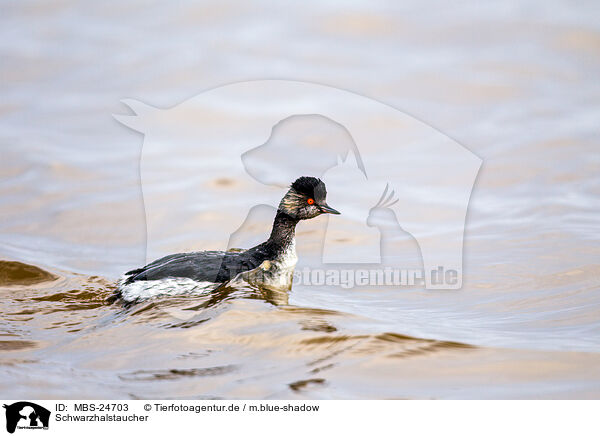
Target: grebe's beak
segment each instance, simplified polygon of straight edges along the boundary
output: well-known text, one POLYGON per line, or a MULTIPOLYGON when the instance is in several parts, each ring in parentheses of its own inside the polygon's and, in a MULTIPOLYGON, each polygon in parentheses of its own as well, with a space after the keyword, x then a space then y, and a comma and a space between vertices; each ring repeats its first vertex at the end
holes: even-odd
POLYGON ((340 212, 332 208, 325 203, 319 206, 320 210, 324 213, 336 214, 339 215, 340 213, 340 212))

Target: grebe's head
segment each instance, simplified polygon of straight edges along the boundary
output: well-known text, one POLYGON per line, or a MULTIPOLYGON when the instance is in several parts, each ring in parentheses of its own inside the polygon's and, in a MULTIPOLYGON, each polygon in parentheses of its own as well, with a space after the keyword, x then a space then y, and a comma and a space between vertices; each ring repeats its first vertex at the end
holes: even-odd
POLYGON ((325 184, 318 178, 303 176, 294 181, 289 190, 280 202, 279 210, 296 219, 300 220, 313 218, 324 213, 339 214, 341 213, 327 205, 326 200, 326 191, 325 184))

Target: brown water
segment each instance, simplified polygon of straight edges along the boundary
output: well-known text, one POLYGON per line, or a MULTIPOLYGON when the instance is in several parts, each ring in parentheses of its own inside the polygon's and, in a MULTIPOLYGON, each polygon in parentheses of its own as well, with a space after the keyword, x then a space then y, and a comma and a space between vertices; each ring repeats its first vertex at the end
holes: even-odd
MULTIPOLYGON (((449 9, 405 2, 400 6, 374 4, 249 7, 225 2, 174 7, 128 2, 119 8, 63 2, 10 3, 0 19, 0 150, 0 310, 0 398, 598 398, 600 394, 600 291, 599 201, 600 32, 596 3, 504 2, 496 7, 462 3, 449 9), (464 285, 460 291, 296 286, 287 294, 272 294, 248 285, 225 289, 216 295, 149 302, 127 308, 107 301, 121 272, 144 263, 146 230, 139 166, 142 137, 113 120, 110 114, 126 112, 119 100, 132 96, 160 107, 171 107, 207 88, 241 80, 279 78, 325 83, 372 97, 407 112, 460 142, 483 159, 469 210, 465 240, 464 285)), ((252 187, 227 180, 227 159, 208 169, 198 164, 207 197, 217 202, 252 194, 252 187)), ((300 267, 315 255, 309 241, 320 223, 303 223, 298 230, 300 267)), ((191 248, 213 244, 211 232, 199 217, 194 223, 191 248)), ((221 219, 216 209, 208 220, 221 219)))

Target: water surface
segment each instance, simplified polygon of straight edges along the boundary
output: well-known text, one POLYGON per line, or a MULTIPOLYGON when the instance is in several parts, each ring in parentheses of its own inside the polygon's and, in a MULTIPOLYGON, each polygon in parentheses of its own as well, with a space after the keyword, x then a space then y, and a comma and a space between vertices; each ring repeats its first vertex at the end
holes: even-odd
MULTIPOLYGON (((0 397, 16 398, 598 398, 600 390, 600 254, 598 217, 600 210, 600 156, 598 149, 600 105, 600 29, 596 2, 508 2, 486 6, 465 2, 448 9, 410 2, 399 5, 373 3, 249 6, 230 3, 168 5, 131 1, 118 8, 100 4, 84 5, 70 2, 18 2, 5 6, 0 31, 1 77, 0 136, 0 397), (131 96, 162 108, 172 107, 205 89, 236 81, 269 78, 312 81, 350 90, 394 106, 457 140, 483 159, 468 213, 464 258, 464 286, 460 291, 296 286, 287 295, 273 295, 245 285, 214 296, 143 303, 129 308, 107 301, 121 272, 145 263, 145 218, 138 166, 143 137, 116 122, 110 115, 128 111, 118 101, 131 96)), ((205 197, 218 204, 254 192, 252 187, 229 182, 226 171, 230 162, 216 155, 213 168, 197 163, 205 197)), ((310 237, 321 223, 303 223, 298 229, 300 268, 317 254, 310 237)), ((185 243, 197 250, 213 243, 210 229, 200 217, 190 221, 195 237, 185 243)), ((208 219, 220 221, 217 209, 208 219)), ((400 149, 393 160, 403 162, 400 149)))

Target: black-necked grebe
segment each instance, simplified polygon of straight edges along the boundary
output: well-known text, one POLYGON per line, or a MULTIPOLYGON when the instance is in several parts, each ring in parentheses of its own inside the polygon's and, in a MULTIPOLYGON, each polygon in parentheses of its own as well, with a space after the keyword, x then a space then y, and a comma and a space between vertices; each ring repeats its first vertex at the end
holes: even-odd
POLYGON ((299 221, 316 217, 324 213, 340 214, 326 204, 326 189, 322 180, 312 177, 299 177, 292 185, 281 201, 276 214, 271 234, 267 241, 245 251, 234 252, 211 251, 180 253, 166 256, 138 269, 127 272, 119 283, 118 294, 124 301, 134 302, 161 295, 178 295, 195 293, 213 289, 242 275, 254 271, 259 271, 261 279, 275 284, 287 286, 291 285, 292 273, 297 260, 295 248, 295 227, 299 221))

